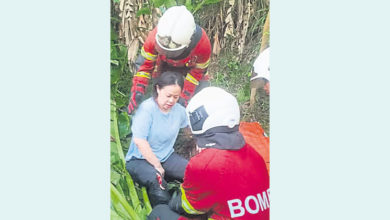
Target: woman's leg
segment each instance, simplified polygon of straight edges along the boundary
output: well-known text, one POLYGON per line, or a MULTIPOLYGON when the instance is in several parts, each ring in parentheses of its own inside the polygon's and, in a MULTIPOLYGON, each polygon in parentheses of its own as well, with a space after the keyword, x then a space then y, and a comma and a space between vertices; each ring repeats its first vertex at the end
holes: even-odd
POLYGON ((184 176, 184 172, 186 167, 188 163, 188 160, 181 156, 175 153, 173 153, 166 161, 162 163, 163 169, 164 167, 166 177, 168 177, 168 179, 172 179, 182 181, 184 176))
MULTIPOLYGON (((126 168, 129 173, 133 179, 141 185, 146 187, 147 189, 150 201, 153 207, 159 204, 168 204, 171 197, 169 194, 167 189, 164 190, 161 188, 156 176, 157 172, 153 166, 143 159, 134 159, 134 158, 126 162, 126 168)), ((167 185, 164 179, 163 181, 163 185, 167 185)))

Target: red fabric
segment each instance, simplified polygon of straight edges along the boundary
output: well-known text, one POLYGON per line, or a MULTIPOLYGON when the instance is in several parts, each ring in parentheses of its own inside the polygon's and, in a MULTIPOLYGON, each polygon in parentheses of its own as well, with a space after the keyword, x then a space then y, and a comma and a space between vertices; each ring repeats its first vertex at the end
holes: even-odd
POLYGON ((136 76, 134 76, 132 81, 133 83, 133 85, 131 91, 130 98, 128 106, 128 113, 131 114, 134 110, 140 103, 137 103, 137 98, 136 100, 137 92, 138 92, 142 94, 145 94, 145 89, 148 84, 148 78, 136 76))
MULTIPOLYGON (((205 31, 202 28, 202 34, 201 38, 198 43, 195 47, 186 58, 180 60, 176 60, 168 59, 163 55, 158 53, 155 46, 156 45, 155 36, 157 32, 157 26, 149 34, 143 46, 145 52, 150 54, 157 55, 157 59, 155 61, 145 60, 143 64, 139 68, 138 72, 146 72, 150 73, 153 78, 158 77, 161 73, 161 64, 162 62, 166 63, 170 66, 175 67, 189 67, 189 72, 196 80, 200 81, 203 77, 207 69, 196 68, 196 63, 204 63, 210 59, 211 53, 211 45, 208 37, 205 31)), ((193 88, 189 88, 190 83, 185 80, 183 91, 186 91, 190 93, 189 99, 193 96, 194 90, 193 88)), ((182 92, 182 97, 188 100, 188 98, 182 92)), ((186 76, 186 72, 184 76, 186 76)))
POLYGON ((239 150, 222 150, 211 148, 204 150, 190 160, 185 172, 184 181, 182 185, 187 199, 194 209, 205 212, 211 210, 213 214, 209 217, 213 219, 244 219, 249 220, 253 219, 260 220, 269 220, 269 177, 264 160, 253 148, 247 144, 239 150), (261 199, 261 207, 258 198, 259 194, 261 199), (249 213, 250 211, 254 214, 249 213))
MULTIPOLYGON (((155 48, 155 37, 157 30, 157 28, 155 28, 150 32, 149 32, 148 36, 143 46, 145 52, 149 53, 153 55, 157 55, 157 52, 155 48)), ((142 64, 138 70, 138 72, 145 72, 152 73, 155 66, 155 61, 153 61, 145 59, 143 64, 142 64)))
POLYGON ((259 123, 257 122, 241 122, 240 125, 239 130, 240 132, 243 136, 246 142, 247 143, 255 149, 263 158, 265 160, 268 172, 269 174, 270 158, 270 150, 269 145, 270 141, 269 138, 264 135, 265 133, 263 129, 259 123))
POLYGON ((131 93, 130 102, 129 100, 128 109, 128 113, 131 114, 133 112, 137 105, 136 98, 135 99, 136 93, 131 93))
POLYGON ((136 76, 134 76, 132 81, 133 85, 131 91, 133 93, 138 92, 136 91, 143 93, 141 94, 145 94, 145 88, 147 87, 148 83, 148 78, 136 76), (143 87, 139 85, 143 85, 145 87, 143 87))
POLYGON ((181 96, 183 98, 188 102, 189 100, 193 95, 196 88, 196 85, 192 83, 187 80, 184 80, 183 90, 181 96))

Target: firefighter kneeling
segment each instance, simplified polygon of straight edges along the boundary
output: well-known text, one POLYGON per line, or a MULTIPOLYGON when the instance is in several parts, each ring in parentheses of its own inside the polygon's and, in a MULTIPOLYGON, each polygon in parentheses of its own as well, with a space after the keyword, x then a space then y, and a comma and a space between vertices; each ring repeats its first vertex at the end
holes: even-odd
POLYGON ((156 219, 165 220, 196 218, 204 219, 244 219, 269 220, 269 177, 264 160, 251 146, 247 144, 239 131, 240 115, 239 107, 236 98, 219 87, 208 87, 201 91, 191 99, 186 110, 192 132, 196 138, 197 144, 201 152, 190 160, 185 170, 184 181, 180 188, 180 194, 170 200, 169 205, 159 205, 154 208, 148 219, 156 219))

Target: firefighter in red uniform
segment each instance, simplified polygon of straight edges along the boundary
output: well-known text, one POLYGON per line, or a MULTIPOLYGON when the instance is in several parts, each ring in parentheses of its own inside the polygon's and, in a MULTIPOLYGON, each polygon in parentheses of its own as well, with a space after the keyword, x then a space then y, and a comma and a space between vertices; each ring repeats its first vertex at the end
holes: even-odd
POLYGON ((252 147, 247 144, 239 131, 240 114, 238 104, 235 97, 220 88, 214 87, 209 87, 204 89, 192 98, 186 109, 190 124, 191 130, 197 140, 197 146, 202 151, 197 155, 191 158, 185 170, 184 181, 180 188, 180 194, 170 200, 169 205, 157 205, 147 219, 171 220, 198 217, 195 219, 222 219, 269 220, 270 201, 269 176, 264 160, 252 147))
POLYGON ((141 54, 136 61, 136 67, 137 71, 133 78, 129 104, 127 113, 131 114, 138 105, 144 95, 150 79, 158 77, 162 72, 169 71, 181 72, 185 78, 183 90, 178 102, 185 107, 193 94, 202 88, 208 86, 208 76, 206 72, 209 63, 211 52, 211 45, 208 37, 205 32, 200 26, 196 25, 192 14, 187 10, 185 6, 173 6, 167 10, 159 20, 158 25, 149 34, 141 50, 141 54))

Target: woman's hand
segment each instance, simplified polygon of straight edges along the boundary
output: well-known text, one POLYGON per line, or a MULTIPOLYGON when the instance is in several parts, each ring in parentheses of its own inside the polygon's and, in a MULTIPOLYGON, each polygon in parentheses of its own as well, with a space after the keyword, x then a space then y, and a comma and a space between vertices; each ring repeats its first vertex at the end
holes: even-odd
POLYGON ((156 177, 158 182, 161 189, 164 190, 166 189, 166 181, 164 185, 164 176, 163 178, 165 171, 161 165, 161 164, 158 166, 154 168, 157 170, 156 177))
POLYGON ((162 178, 163 176, 164 178, 165 171, 162 166, 159 160, 155 155, 152 150, 149 144, 146 139, 133 138, 134 142, 140 151, 140 152, 145 159, 158 171, 162 178))
POLYGON ((159 173, 161 176, 162 177, 164 177, 165 173, 165 171, 163 167, 162 167, 160 163, 159 165, 154 167, 159 173))

